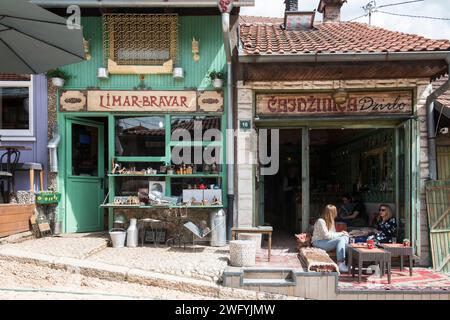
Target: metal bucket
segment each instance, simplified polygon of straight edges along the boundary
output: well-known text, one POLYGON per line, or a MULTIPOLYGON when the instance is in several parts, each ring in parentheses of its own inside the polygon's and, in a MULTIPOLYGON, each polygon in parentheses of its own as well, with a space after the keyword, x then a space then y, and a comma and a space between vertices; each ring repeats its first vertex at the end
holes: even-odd
POLYGON ((210 245, 215 247, 219 247, 227 245, 226 244, 226 218, 225 211, 222 209, 218 211, 210 213, 211 236, 211 241, 210 245))
POLYGON ((62 221, 55 221, 54 224, 54 228, 53 235, 57 235, 61 234, 62 230, 62 221))
POLYGON ((126 229, 114 228, 109 231, 109 233, 112 243, 112 247, 117 248, 123 248, 125 243, 126 233, 126 229))

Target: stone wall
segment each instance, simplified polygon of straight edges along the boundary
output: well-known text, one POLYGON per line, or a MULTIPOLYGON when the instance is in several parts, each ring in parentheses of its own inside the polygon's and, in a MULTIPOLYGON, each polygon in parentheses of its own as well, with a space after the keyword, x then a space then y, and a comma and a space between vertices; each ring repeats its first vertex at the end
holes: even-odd
MULTIPOLYGON (((258 90, 332 90, 342 87, 348 89, 385 89, 408 88, 416 89, 417 94, 415 104, 420 123, 420 173, 421 233, 420 237, 421 243, 420 265, 429 265, 430 261, 429 234, 428 229, 424 183, 428 178, 429 174, 426 111, 426 98, 429 94, 431 89, 428 79, 382 79, 378 80, 348 80, 340 81, 336 80, 324 81, 270 82, 249 82, 237 81, 237 106, 236 121, 254 119, 254 92, 258 90)), ((254 187, 253 186, 255 165, 236 164, 235 194, 237 217, 237 226, 252 226, 256 215, 254 187)), ((251 133, 239 130, 236 140, 237 159, 246 153, 250 153, 253 158, 255 154, 255 145, 249 144, 251 133)))
MULTIPOLYGON (((124 215, 127 219, 127 221, 132 218, 142 219, 143 218, 163 219, 167 216, 162 212, 167 209, 159 208, 157 209, 115 209, 114 215, 124 215)), ((172 209, 172 213, 175 210, 181 210, 181 214, 187 214, 187 219, 183 221, 183 224, 189 220, 198 226, 200 222, 205 221, 210 228, 211 228, 209 215, 210 211, 205 209, 183 209, 172 209)), ((173 223, 166 223, 162 225, 167 231, 166 240, 173 236, 176 232, 176 225, 173 223)), ((191 242, 193 238, 193 235, 190 231, 183 227, 181 227, 182 233, 183 231, 185 241, 191 242)), ((170 221, 176 221, 171 219, 167 219, 170 221)))

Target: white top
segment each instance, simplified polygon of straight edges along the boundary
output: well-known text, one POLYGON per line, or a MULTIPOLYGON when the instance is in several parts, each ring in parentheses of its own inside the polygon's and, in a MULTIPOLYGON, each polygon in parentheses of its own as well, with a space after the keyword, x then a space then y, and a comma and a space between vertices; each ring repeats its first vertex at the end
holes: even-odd
POLYGON ((326 223, 324 219, 320 218, 316 222, 314 226, 312 241, 313 242, 317 240, 330 240, 338 238, 344 234, 341 232, 336 232, 334 225, 332 226, 331 230, 328 229, 326 223))

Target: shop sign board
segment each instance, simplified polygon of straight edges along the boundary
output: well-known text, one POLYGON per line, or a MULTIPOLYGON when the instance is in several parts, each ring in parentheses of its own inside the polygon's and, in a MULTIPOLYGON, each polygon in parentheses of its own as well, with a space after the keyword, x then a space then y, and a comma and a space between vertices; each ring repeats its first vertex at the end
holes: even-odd
POLYGON ((63 91, 60 97, 60 101, 61 111, 94 112, 156 112, 160 113, 179 112, 223 112, 223 93, 214 91, 208 91, 198 92, 194 90, 186 91, 105 91, 98 90, 78 91, 72 91, 63 91))
POLYGON ((256 99, 256 113, 259 115, 284 116, 289 115, 305 115, 312 116, 335 115, 363 115, 372 114, 377 115, 408 114, 412 114, 413 98, 412 91, 386 91, 384 92, 350 92, 345 103, 341 104, 336 104, 333 99, 333 93, 309 93, 287 94, 257 94, 256 99))
POLYGON ((196 111, 196 104, 197 95, 196 91, 88 91, 87 100, 87 111, 103 112, 108 111, 157 111, 164 112, 168 111, 181 112, 191 112, 196 111))

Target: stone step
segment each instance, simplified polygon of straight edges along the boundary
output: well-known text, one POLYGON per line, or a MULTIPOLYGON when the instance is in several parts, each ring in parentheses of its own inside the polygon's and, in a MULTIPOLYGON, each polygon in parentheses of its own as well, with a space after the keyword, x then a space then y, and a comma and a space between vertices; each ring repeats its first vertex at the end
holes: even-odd
POLYGON ((295 286, 296 284, 294 280, 292 279, 243 279, 243 281, 242 285, 245 286, 295 286))
POLYGON ((295 277, 294 273, 292 269, 247 269, 243 271, 242 280, 242 285, 253 286, 261 285, 266 286, 296 286, 295 277))

